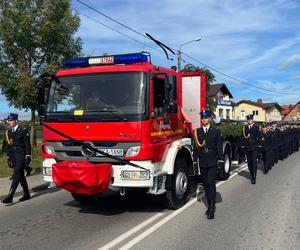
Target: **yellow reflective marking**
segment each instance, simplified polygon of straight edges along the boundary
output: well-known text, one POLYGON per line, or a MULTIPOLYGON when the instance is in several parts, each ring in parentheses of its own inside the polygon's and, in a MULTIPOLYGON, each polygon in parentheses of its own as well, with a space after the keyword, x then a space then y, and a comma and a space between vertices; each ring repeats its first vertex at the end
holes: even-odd
POLYGON ((165 135, 165 136, 177 134, 181 134, 182 133, 182 129, 180 129, 173 131, 174 130, 159 131, 155 132, 151 132, 151 136, 160 136, 165 135))
POLYGON ((83 114, 83 110, 74 110, 74 115, 77 116, 82 116, 83 114))

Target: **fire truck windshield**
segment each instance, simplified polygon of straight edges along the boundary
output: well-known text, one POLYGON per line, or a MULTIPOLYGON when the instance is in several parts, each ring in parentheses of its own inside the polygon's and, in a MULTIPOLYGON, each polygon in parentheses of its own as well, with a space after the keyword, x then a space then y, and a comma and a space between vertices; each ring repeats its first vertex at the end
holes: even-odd
POLYGON ((114 72, 112 73, 104 73, 79 75, 63 76, 53 80, 49 93, 49 99, 47 109, 47 120, 68 120, 81 121, 93 119, 94 120, 135 120, 145 116, 147 111, 146 98, 146 73, 140 72, 114 72), (79 113, 81 115, 75 115, 79 113))

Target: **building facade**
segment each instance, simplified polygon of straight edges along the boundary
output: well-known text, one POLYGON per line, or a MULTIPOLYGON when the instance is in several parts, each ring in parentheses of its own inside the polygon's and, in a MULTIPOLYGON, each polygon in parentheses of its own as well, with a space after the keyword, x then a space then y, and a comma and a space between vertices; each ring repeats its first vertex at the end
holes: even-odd
POLYGON ((263 103, 261 99, 258 99, 256 102, 248 100, 242 100, 236 103, 235 112, 235 119, 238 120, 246 120, 246 115, 251 114, 253 114, 254 118, 255 121, 262 122, 276 121, 280 121, 282 120, 281 109, 280 105, 277 103, 263 103))
POLYGON ((215 84, 211 85, 209 90, 208 93, 209 97, 213 98, 216 104, 215 115, 219 116, 221 119, 226 120, 230 120, 234 119, 234 108, 235 104, 230 100, 234 97, 232 95, 224 83, 219 83, 221 84, 215 84))
POLYGON ((283 121, 300 121, 300 100, 298 103, 291 107, 291 108, 285 115, 283 119, 285 120, 283 121))

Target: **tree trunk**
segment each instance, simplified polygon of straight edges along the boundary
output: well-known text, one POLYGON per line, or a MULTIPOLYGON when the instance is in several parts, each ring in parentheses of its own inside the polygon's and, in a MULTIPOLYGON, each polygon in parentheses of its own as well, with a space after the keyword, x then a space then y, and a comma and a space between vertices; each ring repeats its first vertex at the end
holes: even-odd
POLYGON ((36 137, 35 121, 35 110, 33 109, 31 109, 31 131, 30 136, 31 136, 30 140, 31 138, 31 143, 33 147, 36 147, 37 146, 36 137))

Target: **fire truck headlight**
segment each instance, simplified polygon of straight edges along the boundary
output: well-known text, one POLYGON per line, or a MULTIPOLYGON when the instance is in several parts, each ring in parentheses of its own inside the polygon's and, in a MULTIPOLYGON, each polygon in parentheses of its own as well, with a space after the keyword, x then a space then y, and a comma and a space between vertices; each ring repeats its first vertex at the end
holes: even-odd
POLYGON ((137 171, 128 170, 125 170, 121 171, 121 179, 124 180, 149 180, 150 178, 150 172, 148 171, 141 171, 137 170, 137 171))
POLYGON ((134 147, 130 147, 127 151, 125 157, 133 157, 138 155, 140 151, 140 148, 142 147, 138 146, 132 146, 134 147))
POLYGON ((55 151, 53 147, 48 145, 45 145, 45 151, 46 153, 51 155, 55 155, 55 151))
POLYGON ((47 176, 52 176, 52 167, 43 167, 43 174, 47 176))

